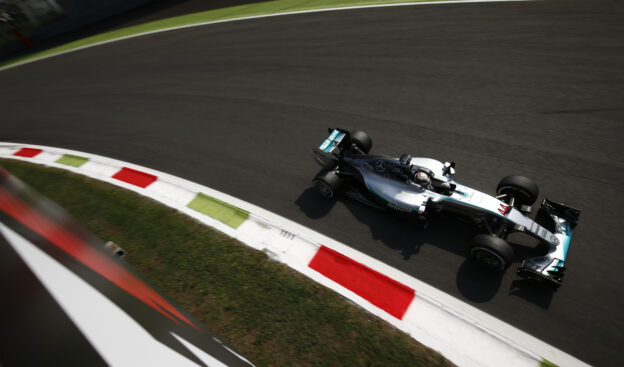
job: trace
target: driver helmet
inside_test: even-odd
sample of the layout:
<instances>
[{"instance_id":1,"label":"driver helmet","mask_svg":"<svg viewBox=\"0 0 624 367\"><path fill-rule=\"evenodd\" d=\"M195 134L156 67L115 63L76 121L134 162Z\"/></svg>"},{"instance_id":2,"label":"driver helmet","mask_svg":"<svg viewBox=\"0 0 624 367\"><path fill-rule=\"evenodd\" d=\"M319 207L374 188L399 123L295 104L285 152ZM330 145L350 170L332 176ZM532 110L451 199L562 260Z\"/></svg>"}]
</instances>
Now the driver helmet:
<instances>
[{"instance_id":1,"label":"driver helmet","mask_svg":"<svg viewBox=\"0 0 624 367\"><path fill-rule=\"evenodd\" d=\"M418 171L414 174L413 178L414 182L420 185L424 186L428 186L431 182L430 178L428 174L422 171Z\"/></svg>"}]
</instances>

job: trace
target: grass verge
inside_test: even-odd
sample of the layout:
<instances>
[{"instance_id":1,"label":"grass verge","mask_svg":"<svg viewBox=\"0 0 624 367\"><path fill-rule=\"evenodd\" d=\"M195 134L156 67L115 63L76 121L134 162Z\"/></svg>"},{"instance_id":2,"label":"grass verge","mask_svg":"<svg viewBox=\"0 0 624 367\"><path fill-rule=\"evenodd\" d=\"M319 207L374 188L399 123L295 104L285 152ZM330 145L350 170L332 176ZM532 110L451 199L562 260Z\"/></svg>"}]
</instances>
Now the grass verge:
<instances>
[{"instance_id":1,"label":"grass verge","mask_svg":"<svg viewBox=\"0 0 624 367\"><path fill-rule=\"evenodd\" d=\"M62 45L0 63L0 69L12 65L68 51L79 48L120 38L159 30L208 22L270 14L328 8L399 3L414 3L428 1L424 0L385 1L381 0L307 0L300 1L284 0L274 0L265 2L248 4L201 12L154 21L92 36Z\"/></svg>"},{"instance_id":2,"label":"grass verge","mask_svg":"<svg viewBox=\"0 0 624 367\"><path fill-rule=\"evenodd\" d=\"M405 334L334 293L282 264L271 260L262 252L256 251L199 223L188 216L127 190L66 171L8 159L0 159L0 165L63 207L100 238L114 241L127 251L126 260L154 284L258 366L446 366L453 365L438 353L420 344Z\"/></svg>"},{"instance_id":3,"label":"grass verge","mask_svg":"<svg viewBox=\"0 0 624 367\"><path fill-rule=\"evenodd\" d=\"M559 366L547 360L543 359L539 367L557 367Z\"/></svg>"}]
</instances>

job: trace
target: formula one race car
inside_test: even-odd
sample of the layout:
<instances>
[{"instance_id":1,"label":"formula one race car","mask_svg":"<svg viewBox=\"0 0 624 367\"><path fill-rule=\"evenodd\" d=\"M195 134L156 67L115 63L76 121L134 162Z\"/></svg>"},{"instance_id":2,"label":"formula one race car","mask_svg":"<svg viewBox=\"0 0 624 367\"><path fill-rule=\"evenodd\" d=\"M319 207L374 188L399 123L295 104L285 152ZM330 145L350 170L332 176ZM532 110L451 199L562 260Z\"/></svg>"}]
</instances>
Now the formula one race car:
<instances>
[{"instance_id":1,"label":"formula one race car","mask_svg":"<svg viewBox=\"0 0 624 367\"><path fill-rule=\"evenodd\" d=\"M549 247L548 253L544 256L524 259L517 272L521 276L556 288L560 286L566 269L564 265L572 233L580 215L580 210L545 199L540 206L535 220L530 218L531 206L537 199L539 192L537 185L527 178L520 176L506 176L497 185L496 198L454 182L455 162L444 163L428 158L414 158L407 154L397 158L381 155L368 155L373 142L365 132L329 129L330 136L317 148L313 150L316 161L324 168L313 180L313 188L324 198L331 199L343 191L347 196L369 205L394 211L413 214L423 218L430 214L442 211L452 212L469 217L483 229L485 233L477 235L472 242L470 254L477 263L491 270L504 271L514 259L514 250L505 240L511 232L522 232L536 238Z\"/></svg>"}]
</instances>

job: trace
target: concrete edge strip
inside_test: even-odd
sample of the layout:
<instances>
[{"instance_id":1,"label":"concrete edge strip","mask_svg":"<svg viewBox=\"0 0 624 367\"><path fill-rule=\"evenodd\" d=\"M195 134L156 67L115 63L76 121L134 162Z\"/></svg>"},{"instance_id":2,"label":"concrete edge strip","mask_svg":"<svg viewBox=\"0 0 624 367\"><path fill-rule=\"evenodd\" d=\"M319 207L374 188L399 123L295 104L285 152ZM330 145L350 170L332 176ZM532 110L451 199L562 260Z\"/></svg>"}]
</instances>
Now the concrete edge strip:
<instances>
[{"instance_id":1,"label":"concrete edge strip","mask_svg":"<svg viewBox=\"0 0 624 367\"><path fill-rule=\"evenodd\" d=\"M249 203L207 187L152 169L96 155L64 149L26 144L0 142L0 157L20 160L60 168L119 186L151 198L188 215L253 248L266 252L272 259L282 262L325 286L330 288L403 331L422 343L440 352L451 361L462 366L497 366L501 365L536 366L544 359L564 366L587 366L583 362L502 321L373 258L308 228Z\"/></svg>"},{"instance_id":2,"label":"concrete edge strip","mask_svg":"<svg viewBox=\"0 0 624 367\"><path fill-rule=\"evenodd\" d=\"M208 25L230 22L258 19L272 17L302 14L362 9L406 6L433 5L475 3L514 2L518 2L539 1L537 0L441 0L437 1L409 2L402 2L382 4L376 4L327 8L312 9L295 11L264 14L201 22L193 23L172 27L168 27L132 34L73 48L46 55L36 57L0 67L0 71L6 70L34 62L78 51L89 48L138 37L164 32Z\"/></svg>"}]
</instances>

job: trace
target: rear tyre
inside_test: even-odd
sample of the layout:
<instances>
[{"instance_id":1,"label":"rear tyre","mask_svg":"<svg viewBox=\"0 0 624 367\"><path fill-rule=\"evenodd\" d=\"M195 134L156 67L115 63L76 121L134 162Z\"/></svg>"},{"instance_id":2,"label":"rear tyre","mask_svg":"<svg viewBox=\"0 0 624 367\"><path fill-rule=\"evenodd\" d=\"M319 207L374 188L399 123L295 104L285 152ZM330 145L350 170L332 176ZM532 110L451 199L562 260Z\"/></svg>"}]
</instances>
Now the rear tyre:
<instances>
[{"instance_id":1,"label":"rear tyre","mask_svg":"<svg viewBox=\"0 0 624 367\"><path fill-rule=\"evenodd\" d=\"M341 178L337 175L335 171L328 171L324 170L317 174L313 180L313 185L314 189L318 194L327 199L331 199L338 193L339 193L343 186L343 182Z\"/></svg>"},{"instance_id":2,"label":"rear tyre","mask_svg":"<svg viewBox=\"0 0 624 367\"><path fill-rule=\"evenodd\" d=\"M501 195L506 194L512 196L514 199L514 206L527 205L531 205L536 201L539 194L539 187L532 181L524 176L511 175L503 178L499 183L496 190L497 195Z\"/></svg>"},{"instance_id":3,"label":"rear tyre","mask_svg":"<svg viewBox=\"0 0 624 367\"><path fill-rule=\"evenodd\" d=\"M350 141L356 144L357 147L366 154L368 154L372 147L372 140L368 134L362 131L354 131L350 133Z\"/></svg>"},{"instance_id":4,"label":"rear tyre","mask_svg":"<svg viewBox=\"0 0 624 367\"><path fill-rule=\"evenodd\" d=\"M484 234L473 237L470 253L472 258L480 265L490 270L497 271L503 271L512 263L514 256L513 248L507 242L500 238L492 235Z\"/></svg>"}]
</instances>

